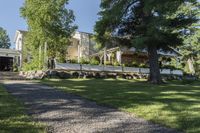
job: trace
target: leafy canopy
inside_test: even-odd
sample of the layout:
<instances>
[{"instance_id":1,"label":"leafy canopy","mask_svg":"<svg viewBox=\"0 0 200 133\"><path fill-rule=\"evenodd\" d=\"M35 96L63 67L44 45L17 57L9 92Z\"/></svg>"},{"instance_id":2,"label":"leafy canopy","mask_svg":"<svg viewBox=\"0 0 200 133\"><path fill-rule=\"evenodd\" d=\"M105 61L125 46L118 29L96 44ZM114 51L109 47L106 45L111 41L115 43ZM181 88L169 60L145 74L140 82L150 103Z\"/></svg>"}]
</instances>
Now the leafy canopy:
<instances>
[{"instance_id":1,"label":"leafy canopy","mask_svg":"<svg viewBox=\"0 0 200 133\"><path fill-rule=\"evenodd\" d=\"M46 42L48 45L48 50L49 56L56 56L56 53L65 48L67 44L69 44L71 35L77 27L73 25L75 18L72 10L68 10L66 7L67 3L68 5L68 0L25 0L24 6L21 9L21 14L27 21L29 28L28 38L29 44L33 45L36 49L40 46L38 45L44 45Z\"/></svg>"},{"instance_id":2,"label":"leafy canopy","mask_svg":"<svg viewBox=\"0 0 200 133\"><path fill-rule=\"evenodd\" d=\"M1 26L0 29L0 48L5 48L6 49L10 48L11 45L9 37L7 34L6 30L4 30Z\"/></svg>"}]
</instances>

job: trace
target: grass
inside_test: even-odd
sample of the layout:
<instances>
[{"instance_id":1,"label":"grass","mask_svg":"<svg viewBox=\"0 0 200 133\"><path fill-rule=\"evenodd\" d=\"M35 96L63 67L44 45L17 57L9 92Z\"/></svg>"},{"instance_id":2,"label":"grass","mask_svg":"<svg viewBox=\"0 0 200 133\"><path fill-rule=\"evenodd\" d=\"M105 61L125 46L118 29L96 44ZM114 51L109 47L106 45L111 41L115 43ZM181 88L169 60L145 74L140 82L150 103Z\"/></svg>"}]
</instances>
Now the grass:
<instances>
[{"instance_id":1,"label":"grass","mask_svg":"<svg viewBox=\"0 0 200 133\"><path fill-rule=\"evenodd\" d=\"M26 115L25 110L25 109L21 103L20 103L5 91L5 90L0 83L0 133L45 133L45 128L43 124L33 122L30 117Z\"/></svg>"},{"instance_id":2,"label":"grass","mask_svg":"<svg viewBox=\"0 0 200 133\"><path fill-rule=\"evenodd\" d=\"M181 82L175 81L167 84L161 85L152 85L142 81L124 80L113 80L89 79L85 80L77 79L72 79L70 80L44 80L40 82L50 85L69 93L77 94L88 99L93 100L100 104L104 104L113 106L124 111L132 113L147 120L164 125L168 127L175 128L181 131L192 133L200 133L200 82L196 82L193 84L184 84Z\"/></svg>"}]
</instances>

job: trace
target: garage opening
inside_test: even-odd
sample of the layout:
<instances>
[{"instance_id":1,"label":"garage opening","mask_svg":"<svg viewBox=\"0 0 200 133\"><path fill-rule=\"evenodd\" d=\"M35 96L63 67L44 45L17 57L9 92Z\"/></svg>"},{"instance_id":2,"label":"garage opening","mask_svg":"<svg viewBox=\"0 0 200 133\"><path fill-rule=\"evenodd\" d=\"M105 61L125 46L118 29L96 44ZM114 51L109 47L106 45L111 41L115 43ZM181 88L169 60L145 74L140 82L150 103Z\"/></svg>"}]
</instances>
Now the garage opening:
<instances>
[{"instance_id":1,"label":"garage opening","mask_svg":"<svg viewBox=\"0 0 200 133\"><path fill-rule=\"evenodd\" d=\"M0 57L0 71L12 71L13 69L13 57Z\"/></svg>"}]
</instances>

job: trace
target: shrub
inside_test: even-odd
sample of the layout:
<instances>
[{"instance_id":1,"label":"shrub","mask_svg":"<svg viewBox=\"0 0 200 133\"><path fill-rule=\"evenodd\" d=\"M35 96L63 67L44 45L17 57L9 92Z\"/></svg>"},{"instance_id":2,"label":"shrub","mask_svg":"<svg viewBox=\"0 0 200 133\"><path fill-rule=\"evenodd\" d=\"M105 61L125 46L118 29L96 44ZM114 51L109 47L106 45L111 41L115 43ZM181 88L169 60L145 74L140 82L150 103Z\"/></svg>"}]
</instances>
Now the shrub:
<instances>
[{"instance_id":1,"label":"shrub","mask_svg":"<svg viewBox=\"0 0 200 133\"><path fill-rule=\"evenodd\" d=\"M131 67L139 67L138 62L134 61L133 61L131 65Z\"/></svg>"},{"instance_id":2,"label":"shrub","mask_svg":"<svg viewBox=\"0 0 200 133\"><path fill-rule=\"evenodd\" d=\"M115 66L120 66L120 65L117 61L112 64Z\"/></svg>"},{"instance_id":3,"label":"shrub","mask_svg":"<svg viewBox=\"0 0 200 133\"><path fill-rule=\"evenodd\" d=\"M70 62L71 63L77 64L78 62L79 61L75 59L71 59Z\"/></svg>"},{"instance_id":4,"label":"shrub","mask_svg":"<svg viewBox=\"0 0 200 133\"><path fill-rule=\"evenodd\" d=\"M108 65L112 65L112 63L108 61L106 61L105 64Z\"/></svg>"},{"instance_id":5,"label":"shrub","mask_svg":"<svg viewBox=\"0 0 200 133\"><path fill-rule=\"evenodd\" d=\"M142 68L147 68L147 65L143 63L142 63L138 66Z\"/></svg>"},{"instance_id":6,"label":"shrub","mask_svg":"<svg viewBox=\"0 0 200 133\"><path fill-rule=\"evenodd\" d=\"M82 57L80 60L80 64L89 64L89 60L85 58Z\"/></svg>"},{"instance_id":7,"label":"shrub","mask_svg":"<svg viewBox=\"0 0 200 133\"><path fill-rule=\"evenodd\" d=\"M22 70L25 71L35 70L39 70L43 69L42 64L43 63L39 63L41 62L37 59L33 59L32 61L28 63L24 63L23 66Z\"/></svg>"},{"instance_id":8,"label":"shrub","mask_svg":"<svg viewBox=\"0 0 200 133\"><path fill-rule=\"evenodd\" d=\"M15 62L13 65L13 72L18 72L19 71L18 68L17 64Z\"/></svg>"},{"instance_id":9,"label":"shrub","mask_svg":"<svg viewBox=\"0 0 200 133\"><path fill-rule=\"evenodd\" d=\"M100 63L97 59L93 58L90 60L90 64L93 65L99 65Z\"/></svg>"}]
</instances>

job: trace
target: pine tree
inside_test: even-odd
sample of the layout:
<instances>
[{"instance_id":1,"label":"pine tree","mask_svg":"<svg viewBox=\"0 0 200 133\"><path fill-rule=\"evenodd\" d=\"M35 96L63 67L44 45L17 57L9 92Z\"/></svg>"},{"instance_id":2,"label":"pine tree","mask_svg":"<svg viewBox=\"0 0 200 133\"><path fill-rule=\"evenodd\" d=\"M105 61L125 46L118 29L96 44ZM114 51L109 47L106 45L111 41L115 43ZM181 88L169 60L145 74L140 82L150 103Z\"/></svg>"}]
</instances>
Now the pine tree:
<instances>
[{"instance_id":1,"label":"pine tree","mask_svg":"<svg viewBox=\"0 0 200 133\"><path fill-rule=\"evenodd\" d=\"M184 45L179 47L182 55L182 60L185 65L186 72L188 67L188 72L192 74L196 74L200 76L200 28L197 26L194 27L190 28L189 31L187 31L183 37L184 39Z\"/></svg>"},{"instance_id":2,"label":"pine tree","mask_svg":"<svg viewBox=\"0 0 200 133\"><path fill-rule=\"evenodd\" d=\"M101 7L102 11L99 12L100 17L95 27L96 36L98 41L104 44L113 37L116 37L125 39L133 46L139 48L146 48L148 52L149 57L150 73L149 81L152 83L158 84L162 82L159 69L158 58L157 50L161 48L164 50L166 50L171 46L175 47L184 43L180 36L184 28L189 26L198 20L196 16L191 9L191 14L185 14L184 11L187 7L187 10L191 6L196 7L199 3L195 0L101 0Z\"/></svg>"},{"instance_id":3,"label":"pine tree","mask_svg":"<svg viewBox=\"0 0 200 133\"><path fill-rule=\"evenodd\" d=\"M0 29L0 48L5 48L6 49L10 48L11 45L9 37L7 34L6 30L4 30L1 26Z\"/></svg>"}]
</instances>

